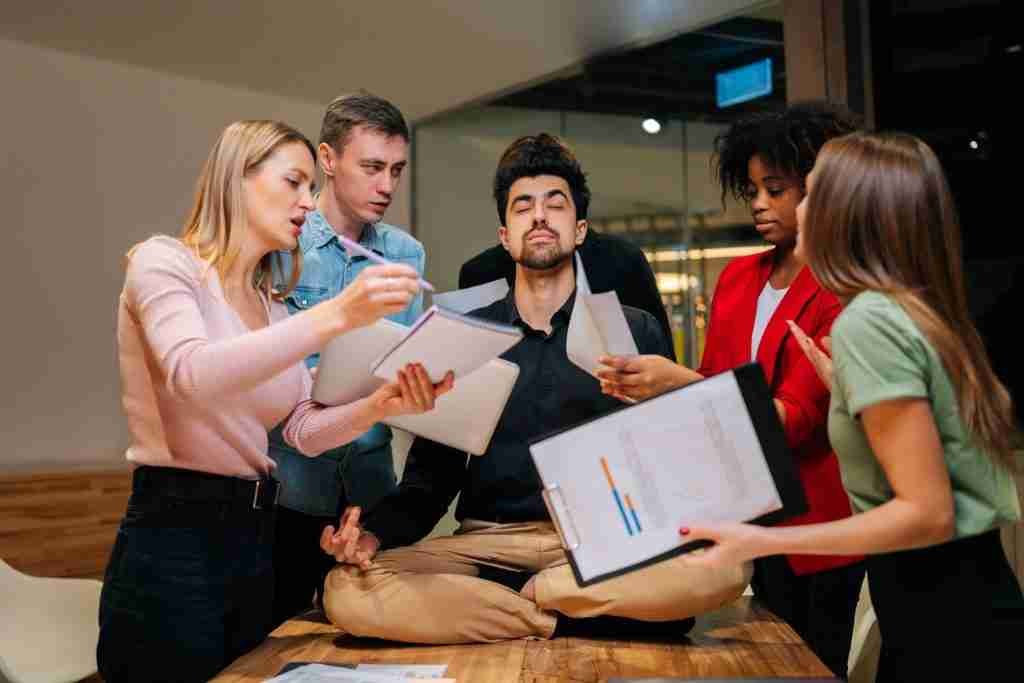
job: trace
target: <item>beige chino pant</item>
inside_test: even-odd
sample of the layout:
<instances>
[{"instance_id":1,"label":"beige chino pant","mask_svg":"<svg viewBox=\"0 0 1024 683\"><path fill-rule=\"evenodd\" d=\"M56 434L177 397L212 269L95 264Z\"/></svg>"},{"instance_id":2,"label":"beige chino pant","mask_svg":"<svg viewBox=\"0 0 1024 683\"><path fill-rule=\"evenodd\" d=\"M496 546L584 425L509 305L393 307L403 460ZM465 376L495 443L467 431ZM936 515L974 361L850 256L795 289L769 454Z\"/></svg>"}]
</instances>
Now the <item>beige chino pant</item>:
<instances>
[{"instance_id":1,"label":"beige chino pant","mask_svg":"<svg viewBox=\"0 0 1024 683\"><path fill-rule=\"evenodd\" d=\"M691 567L675 558L580 589L551 522L505 524L465 521L455 535L435 538L377 554L369 571L341 564L332 570L325 583L324 608L331 622L352 635L415 643L447 644L471 642L490 642L524 637L549 638L555 629L556 612L577 618L610 615L648 621L676 620L711 611L738 597L750 581L751 563L722 571ZM478 578L480 564L536 575L536 603L497 583Z\"/></svg>"}]
</instances>

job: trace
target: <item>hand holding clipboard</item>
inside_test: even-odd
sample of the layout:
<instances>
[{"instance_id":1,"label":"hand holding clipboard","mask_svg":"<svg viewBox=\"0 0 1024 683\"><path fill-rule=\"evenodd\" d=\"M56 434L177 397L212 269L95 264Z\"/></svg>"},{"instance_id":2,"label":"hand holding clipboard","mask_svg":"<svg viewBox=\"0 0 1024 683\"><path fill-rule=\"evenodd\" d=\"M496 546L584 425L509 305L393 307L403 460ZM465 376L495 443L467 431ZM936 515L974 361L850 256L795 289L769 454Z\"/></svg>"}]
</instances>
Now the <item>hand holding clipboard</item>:
<instances>
[{"instance_id":1,"label":"hand holding clipboard","mask_svg":"<svg viewBox=\"0 0 1024 683\"><path fill-rule=\"evenodd\" d=\"M729 523L755 520L765 524L806 511L806 499L760 366L751 364L599 417L531 443L530 450L543 485L544 498L563 542L578 583L586 586L707 545L707 539L695 540L680 536L679 521L687 519Z\"/></svg>"}]
</instances>

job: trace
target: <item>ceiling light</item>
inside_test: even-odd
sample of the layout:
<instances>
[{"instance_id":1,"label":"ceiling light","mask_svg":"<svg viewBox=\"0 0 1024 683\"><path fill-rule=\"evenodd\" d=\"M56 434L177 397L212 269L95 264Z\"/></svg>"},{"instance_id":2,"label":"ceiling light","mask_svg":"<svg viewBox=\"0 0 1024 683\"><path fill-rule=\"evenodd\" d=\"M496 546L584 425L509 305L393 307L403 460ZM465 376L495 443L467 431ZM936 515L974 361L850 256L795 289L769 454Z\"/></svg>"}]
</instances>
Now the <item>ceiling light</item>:
<instances>
[{"instance_id":1,"label":"ceiling light","mask_svg":"<svg viewBox=\"0 0 1024 683\"><path fill-rule=\"evenodd\" d=\"M657 119L651 118L647 118L641 124L644 131L649 134L655 134L659 133L662 127L660 123Z\"/></svg>"}]
</instances>

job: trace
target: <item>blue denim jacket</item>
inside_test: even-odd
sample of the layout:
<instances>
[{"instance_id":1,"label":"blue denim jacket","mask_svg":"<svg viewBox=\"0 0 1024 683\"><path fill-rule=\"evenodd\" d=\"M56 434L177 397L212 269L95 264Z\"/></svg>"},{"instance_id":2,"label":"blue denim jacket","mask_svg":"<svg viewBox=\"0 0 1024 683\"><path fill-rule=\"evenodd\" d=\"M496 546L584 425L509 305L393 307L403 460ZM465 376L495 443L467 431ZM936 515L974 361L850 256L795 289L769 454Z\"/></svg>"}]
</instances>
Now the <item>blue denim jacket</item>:
<instances>
[{"instance_id":1,"label":"blue denim jacket","mask_svg":"<svg viewBox=\"0 0 1024 683\"><path fill-rule=\"evenodd\" d=\"M277 462L277 476L284 484L278 503L284 507L311 515L332 516L338 512L339 502L344 495L347 504L370 506L395 487L390 428L377 423L366 433L351 443L312 458L302 455L285 443L279 427L271 431L269 456ZM298 284L284 299L291 314L307 309L324 300L335 296L372 262L360 255L348 255L338 241L334 230L319 210L308 213L299 242L303 256L302 272ZM425 254L422 245L406 232L386 224L366 225L359 242L392 261L411 265L422 275L425 263ZM422 292L408 308L390 319L409 326L422 312ZM291 274L290 256L282 253L284 269L275 279L278 286L287 282ZM319 353L307 357L307 365L312 368L319 363Z\"/></svg>"}]
</instances>

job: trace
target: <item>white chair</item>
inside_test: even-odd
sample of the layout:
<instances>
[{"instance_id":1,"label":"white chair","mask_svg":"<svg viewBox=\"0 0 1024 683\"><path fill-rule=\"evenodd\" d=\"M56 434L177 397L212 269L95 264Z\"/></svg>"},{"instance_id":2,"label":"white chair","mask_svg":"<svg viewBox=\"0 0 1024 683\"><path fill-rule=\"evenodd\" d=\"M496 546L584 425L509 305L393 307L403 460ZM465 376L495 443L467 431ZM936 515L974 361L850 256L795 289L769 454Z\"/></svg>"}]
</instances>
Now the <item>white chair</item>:
<instances>
[{"instance_id":1,"label":"white chair","mask_svg":"<svg viewBox=\"0 0 1024 683\"><path fill-rule=\"evenodd\" d=\"M22 574L0 559L0 683L60 683L78 681L97 672L96 647L98 639L98 610L101 581L83 579L34 577Z\"/></svg>"},{"instance_id":2,"label":"white chair","mask_svg":"<svg viewBox=\"0 0 1024 683\"><path fill-rule=\"evenodd\" d=\"M864 579L856 612L853 635L848 663L849 683L872 683L876 677L881 645L881 638L869 591L867 579Z\"/></svg>"},{"instance_id":3,"label":"white chair","mask_svg":"<svg viewBox=\"0 0 1024 683\"><path fill-rule=\"evenodd\" d=\"M866 578L863 583L856 611L848 663L849 683L873 683L876 676L881 645L881 638L868 587ZM753 596L753 590L749 585L744 592L743 596Z\"/></svg>"}]
</instances>

